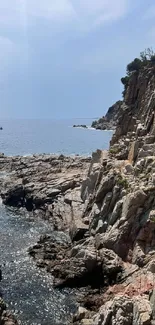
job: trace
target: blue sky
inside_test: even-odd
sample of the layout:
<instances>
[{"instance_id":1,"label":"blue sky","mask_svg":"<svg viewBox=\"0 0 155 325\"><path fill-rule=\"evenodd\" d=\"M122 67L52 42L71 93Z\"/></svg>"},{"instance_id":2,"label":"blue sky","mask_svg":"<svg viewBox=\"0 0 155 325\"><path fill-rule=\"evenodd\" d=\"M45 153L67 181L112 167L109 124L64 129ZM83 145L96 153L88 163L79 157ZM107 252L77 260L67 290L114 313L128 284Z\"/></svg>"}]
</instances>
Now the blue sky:
<instances>
[{"instance_id":1,"label":"blue sky","mask_svg":"<svg viewBox=\"0 0 155 325\"><path fill-rule=\"evenodd\" d=\"M23 0L0 0L0 118L61 118L102 116L115 101L121 99L122 86L120 80L125 73L126 65L145 48L154 46L155 36L155 0L149 0Z\"/></svg>"}]
</instances>

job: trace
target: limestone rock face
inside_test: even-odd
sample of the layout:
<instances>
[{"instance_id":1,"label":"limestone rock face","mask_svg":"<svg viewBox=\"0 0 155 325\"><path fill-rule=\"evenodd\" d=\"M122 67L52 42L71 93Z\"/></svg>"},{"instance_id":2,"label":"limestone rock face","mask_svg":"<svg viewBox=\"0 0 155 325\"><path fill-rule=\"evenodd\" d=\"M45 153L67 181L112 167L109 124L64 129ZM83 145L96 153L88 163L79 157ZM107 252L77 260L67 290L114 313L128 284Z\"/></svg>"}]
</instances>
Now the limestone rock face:
<instances>
[{"instance_id":1,"label":"limestone rock face","mask_svg":"<svg viewBox=\"0 0 155 325\"><path fill-rule=\"evenodd\" d=\"M154 324L154 302L155 243L155 164L155 116L154 112L155 94L155 77L153 68L145 67L138 72L134 72L130 77L124 100L121 104L116 130L112 138L109 153L106 159L102 159L98 161L97 170L97 174L89 193L89 184L87 188L87 194L84 198L85 202L85 207L83 218L89 220L89 230L91 235L95 237L95 246L102 265L103 274L109 274L109 287L100 297L100 305L103 305L93 319L93 324L97 325L130 324L135 325ZM110 283L110 277L114 281ZM115 276L112 275L114 269ZM91 169L93 172L93 165Z\"/></svg>"}]
</instances>

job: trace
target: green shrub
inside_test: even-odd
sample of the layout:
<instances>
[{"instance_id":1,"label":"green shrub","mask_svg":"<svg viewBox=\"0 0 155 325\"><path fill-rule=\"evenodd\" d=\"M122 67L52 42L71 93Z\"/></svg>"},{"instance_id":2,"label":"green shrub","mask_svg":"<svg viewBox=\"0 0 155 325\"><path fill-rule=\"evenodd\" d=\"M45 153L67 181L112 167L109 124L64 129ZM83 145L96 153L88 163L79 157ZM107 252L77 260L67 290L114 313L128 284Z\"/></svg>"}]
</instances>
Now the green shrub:
<instances>
[{"instance_id":1,"label":"green shrub","mask_svg":"<svg viewBox=\"0 0 155 325\"><path fill-rule=\"evenodd\" d=\"M121 80L122 84L126 87L128 86L129 80L130 79L129 76L124 76L126 77L122 77Z\"/></svg>"},{"instance_id":2,"label":"green shrub","mask_svg":"<svg viewBox=\"0 0 155 325\"><path fill-rule=\"evenodd\" d=\"M120 175L117 181L118 185L119 185L126 189L129 187L129 184L126 178L124 178Z\"/></svg>"},{"instance_id":3,"label":"green shrub","mask_svg":"<svg viewBox=\"0 0 155 325\"><path fill-rule=\"evenodd\" d=\"M127 65L127 73L129 74L133 72L134 71L139 71L142 66L143 65L141 60L139 58L135 58L132 62Z\"/></svg>"},{"instance_id":4,"label":"green shrub","mask_svg":"<svg viewBox=\"0 0 155 325\"><path fill-rule=\"evenodd\" d=\"M118 147L111 147L109 151L111 154L116 154L120 152L120 148Z\"/></svg>"},{"instance_id":5,"label":"green shrub","mask_svg":"<svg viewBox=\"0 0 155 325\"><path fill-rule=\"evenodd\" d=\"M140 58L136 58L131 62L128 64L126 70L127 74L126 76L121 78L121 81L124 86L124 89L122 93L123 97L125 97L126 91L129 84L129 80L131 75L135 72L139 72L140 69L148 65L150 67L151 65L153 69L154 69L155 63L155 54L152 48L148 48L141 52L140 54ZM154 70L153 70L154 74L155 72Z\"/></svg>"}]
</instances>

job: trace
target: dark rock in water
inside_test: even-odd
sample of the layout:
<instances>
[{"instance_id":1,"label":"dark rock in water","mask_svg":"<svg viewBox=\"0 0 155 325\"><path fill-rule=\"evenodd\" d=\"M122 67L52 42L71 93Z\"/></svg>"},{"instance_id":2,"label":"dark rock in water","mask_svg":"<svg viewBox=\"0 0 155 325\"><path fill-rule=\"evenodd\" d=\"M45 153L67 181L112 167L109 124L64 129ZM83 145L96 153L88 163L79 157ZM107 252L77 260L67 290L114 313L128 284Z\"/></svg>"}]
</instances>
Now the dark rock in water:
<instances>
[{"instance_id":1,"label":"dark rock in water","mask_svg":"<svg viewBox=\"0 0 155 325\"><path fill-rule=\"evenodd\" d=\"M0 130L3 130L2 126L1 128L0 126Z\"/></svg>"},{"instance_id":2,"label":"dark rock in water","mask_svg":"<svg viewBox=\"0 0 155 325\"><path fill-rule=\"evenodd\" d=\"M78 128L87 128L87 125L82 125L84 124L80 125L73 125L74 129L75 127Z\"/></svg>"}]
</instances>

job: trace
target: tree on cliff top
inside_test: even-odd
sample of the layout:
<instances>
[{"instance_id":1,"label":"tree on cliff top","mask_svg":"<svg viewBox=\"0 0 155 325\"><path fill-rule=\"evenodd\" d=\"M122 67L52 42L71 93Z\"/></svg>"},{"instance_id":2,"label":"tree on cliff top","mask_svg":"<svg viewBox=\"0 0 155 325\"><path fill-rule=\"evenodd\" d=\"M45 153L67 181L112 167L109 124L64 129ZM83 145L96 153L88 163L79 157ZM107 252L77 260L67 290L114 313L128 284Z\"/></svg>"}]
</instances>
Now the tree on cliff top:
<instances>
[{"instance_id":1,"label":"tree on cliff top","mask_svg":"<svg viewBox=\"0 0 155 325\"><path fill-rule=\"evenodd\" d=\"M134 72L139 72L140 69L146 66L150 66L150 67L155 65L155 54L152 48L148 48L141 52L140 54L140 58L136 58L131 62L128 64L126 69L127 75L121 79L122 84L124 85L123 96L124 97L129 83L130 77Z\"/></svg>"},{"instance_id":2,"label":"tree on cliff top","mask_svg":"<svg viewBox=\"0 0 155 325\"><path fill-rule=\"evenodd\" d=\"M134 71L139 71L139 70L142 66L143 63L142 63L141 59L137 58L135 58L132 62L127 65L127 74L129 74L133 72Z\"/></svg>"},{"instance_id":3,"label":"tree on cliff top","mask_svg":"<svg viewBox=\"0 0 155 325\"><path fill-rule=\"evenodd\" d=\"M135 58L132 62L127 65L127 75L129 75L133 73L131 72L138 71L141 69L141 68L146 66L147 65L155 62L155 54L152 48L148 48L146 49L142 52L140 54L140 58Z\"/></svg>"}]
</instances>

